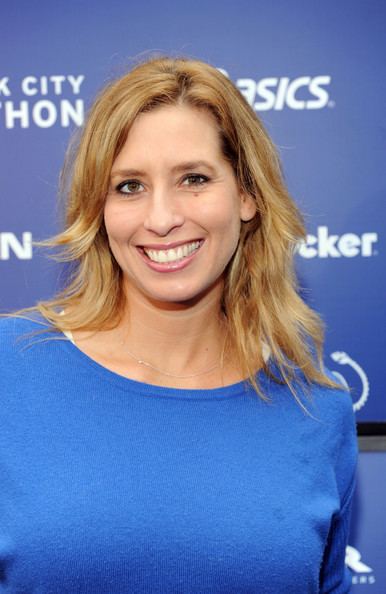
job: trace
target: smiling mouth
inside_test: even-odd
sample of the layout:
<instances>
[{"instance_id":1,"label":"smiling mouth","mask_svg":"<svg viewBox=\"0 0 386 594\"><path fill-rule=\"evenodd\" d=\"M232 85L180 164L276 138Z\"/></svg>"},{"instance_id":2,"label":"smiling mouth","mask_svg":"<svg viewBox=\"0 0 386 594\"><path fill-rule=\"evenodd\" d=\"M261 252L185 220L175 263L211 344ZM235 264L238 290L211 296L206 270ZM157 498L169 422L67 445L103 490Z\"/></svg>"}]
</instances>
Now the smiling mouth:
<instances>
[{"instance_id":1,"label":"smiling mouth","mask_svg":"<svg viewBox=\"0 0 386 594\"><path fill-rule=\"evenodd\" d=\"M192 242L181 245L177 247L165 250L159 250L142 247L143 253L152 261L158 263L170 263L177 262L191 255L199 249L203 242L203 240L199 240Z\"/></svg>"}]
</instances>

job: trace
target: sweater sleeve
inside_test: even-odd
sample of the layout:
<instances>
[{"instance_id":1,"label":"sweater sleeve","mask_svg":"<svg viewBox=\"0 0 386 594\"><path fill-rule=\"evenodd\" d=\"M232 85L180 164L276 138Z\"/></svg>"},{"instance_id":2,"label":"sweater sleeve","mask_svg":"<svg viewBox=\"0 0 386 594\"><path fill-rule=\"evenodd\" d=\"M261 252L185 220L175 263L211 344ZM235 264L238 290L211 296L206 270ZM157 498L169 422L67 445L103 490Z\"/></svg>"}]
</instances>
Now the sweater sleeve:
<instances>
[{"instance_id":1,"label":"sweater sleeve","mask_svg":"<svg viewBox=\"0 0 386 594\"><path fill-rule=\"evenodd\" d=\"M354 479L345 502L339 513L333 518L328 536L323 560L320 573L320 594L345 594L350 592L352 579L350 570L345 564L345 555L349 532L352 503L355 490L355 479Z\"/></svg>"},{"instance_id":2,"label":"sweater sleeve","mask_svg":"<svg viewBox=\"0 0 386 594\"><path fill-rule=\"evenodd\" d=\"M346 393L342 400L342 421L339 432L341 440L338 449L338 453L336 468L336 477L338 490L341 496L340 509L333 515L326 543L322 564L320 570L320 594L345 594L350 592L352 579L350 570L345 564L345 557L349 534L351 514L356 485L358 450L356 427L351 397Z\"/></svg>"}]
</instances>

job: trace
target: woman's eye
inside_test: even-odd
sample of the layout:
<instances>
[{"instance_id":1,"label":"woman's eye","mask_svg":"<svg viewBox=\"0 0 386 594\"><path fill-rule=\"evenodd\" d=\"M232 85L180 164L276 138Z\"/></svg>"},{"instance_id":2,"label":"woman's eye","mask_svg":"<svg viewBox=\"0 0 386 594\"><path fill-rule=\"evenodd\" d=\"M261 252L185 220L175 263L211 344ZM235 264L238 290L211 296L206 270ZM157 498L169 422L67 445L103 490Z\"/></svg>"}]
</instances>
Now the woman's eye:
<instances>
[{"instance_id":1,"label":"woman's eye","mask_svg":"<svg viewBox=\"0 0 386 594\"><path fill-rule=\"evenodd\" d=\"M194 186L201 186L208 182L209 178L206 176L199 174L189 174L184 178L184 182L185 185ZM189 181L186 185L185 182Z\"/></svg>"},{"instance_id":2,"label":"woman's eye","mask_svg":"<svg viewBox=\"0 0 386 594\"><path fill-rule=\"evenodd\" d=\"M116 190L121 193L124 194L133 194L138 192L139 188L142 184L139 182L135 180L131 180L123 182L122 182L117 186Z\"/></svg>"}]
</instances>

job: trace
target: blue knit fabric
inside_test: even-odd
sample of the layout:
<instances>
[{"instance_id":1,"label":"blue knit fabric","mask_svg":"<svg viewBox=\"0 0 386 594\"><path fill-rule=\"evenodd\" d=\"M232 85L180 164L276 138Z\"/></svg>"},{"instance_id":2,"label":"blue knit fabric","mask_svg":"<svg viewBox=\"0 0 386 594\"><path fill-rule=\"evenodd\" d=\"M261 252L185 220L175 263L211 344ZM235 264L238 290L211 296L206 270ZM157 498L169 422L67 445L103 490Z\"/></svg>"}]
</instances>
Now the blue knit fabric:
<instances>
[{"instance_id":1,"label":"blue knit fabric","mask_svg":"<svg viewBox=\"0 0 386 594\"><path fill-rule=\"evenodd\" d=\"M312 416L306 415L285 386L279 385L260 372L259 380L272 401L265 404L244 382L211 390L190 390L163 388L130 380L111 372L90 359L62 335L16 339L39 328L36 323L18 319L0 321L0 592L23 594L135 594L139 593L186 594L267 594L344 593L350 591L350 575L344 564L357 456L357 445L351 397L342 391L312 387L312 402L302 398Z\"/></svg>"}]
</instances>

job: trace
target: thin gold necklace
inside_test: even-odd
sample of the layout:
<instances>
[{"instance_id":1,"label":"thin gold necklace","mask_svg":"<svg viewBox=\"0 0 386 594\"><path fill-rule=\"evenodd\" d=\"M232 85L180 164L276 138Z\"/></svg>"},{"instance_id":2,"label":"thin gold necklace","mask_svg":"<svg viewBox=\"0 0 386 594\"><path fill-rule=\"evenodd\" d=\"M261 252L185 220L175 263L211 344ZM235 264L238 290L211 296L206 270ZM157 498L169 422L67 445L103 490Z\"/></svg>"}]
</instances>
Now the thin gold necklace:
<instances>
[{"instance_id":1,"label":"thin gold necklace","mask_svg":"<svg viewBox=\"0 0 386 594\"><path fill-rule=\"evenodd\" d=\"M139 364L150 368L166 376L181 379L187 379L207 374L219 367L219 363L218 363L206 370L197 373L186 375L179 375L173 374L169 372L164 371L158 368L145 360L139 359L125 347L125 352L134 360Z\"/></svg>"}]
</instances>

